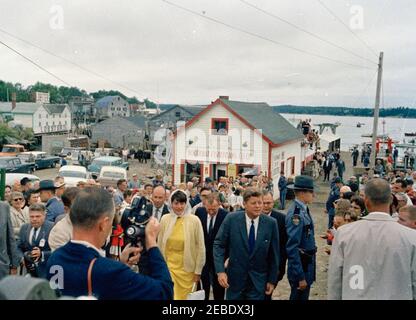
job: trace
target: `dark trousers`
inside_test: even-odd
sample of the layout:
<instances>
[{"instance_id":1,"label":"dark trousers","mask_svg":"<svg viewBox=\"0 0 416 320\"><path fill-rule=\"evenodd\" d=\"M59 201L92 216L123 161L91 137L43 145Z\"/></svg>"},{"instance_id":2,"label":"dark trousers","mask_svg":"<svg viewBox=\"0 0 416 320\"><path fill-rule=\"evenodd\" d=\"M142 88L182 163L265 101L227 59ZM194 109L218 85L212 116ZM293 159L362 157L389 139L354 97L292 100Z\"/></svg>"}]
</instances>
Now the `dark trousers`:
<instances>
[{"instance_id":1,"label":"dark trousers","mask_svg":"<svg viewBox=\"0 0 416 320\"><path fill-rule=\"evenodd\" d=\"M298 289L299 283L290 283L291 289L290 300L297 301L305 301L309 300L310 286L306 286L308 287L304 290L300 290Z\"/></svg>"},{"instance_id":2,"label":"dark trousers","mask_svg":"<svg viewBox=\"0 0 416 320\"><path fill-rule=\"evenodd\" d=\"M357 166L357 162L358 158L357 157L353 157L353 165L354 167Z\"/></svg>"},{"instance_id":3,"label":"dark trousers","mask_svg":"<svg viewBox=\"0 0 416 320\"><path fill-rule=\"evenodd\" d=\"M333 226L333 222L335 214L335 209L333 208L328 211L328 229L331 229Z\"/></svg>"},{"instance_id":4,"label":"dark trousers","mask_svg":"<svg viewBox=\"0 0 416 320\"><path fill-rule=\"evenodd\" d=\"M286 198L287 190L286 188L282 190L280 190L280 209L283 210L285 209L285 202Z\"/></svg>"},{"instance_id":5,"label":"dark trousers","mask_svg":"<svg viewBox=\"0 0 416 320\"><path fill-rule=\"evenodd\" d=\"M324 173L324 180L322 181L329 181L330 177L330 170L325 170Z\"/></svg>"},{"instance_id":6,"label":"dark trousers","mask_svg":"<svg viewBox=\"0 0 416 320\"><path fill-rule=\"evenodd\" d=\"M225 290L225 288L224 288L219 284L217 276L214 269L214 266L209 267L211 268L204 267L201 276L202 285L205 292L205 300L209 300L211 285L213 289L213 291L214 300L224 300Z\"/></svg>"},{"instance_id":7,"label":"dark trousers","mask_svg":"<svg viewBox=\"0 0 416 320\"><path fill-rule=\"evenodd\" d=\"M251 277L248 277L246 285L244 289L238 292L234 292L230 287L227 291L226 298L228 300L265 300L265 289L260 292L255 288L250 278Z\"/></svg>"}]
</instances>

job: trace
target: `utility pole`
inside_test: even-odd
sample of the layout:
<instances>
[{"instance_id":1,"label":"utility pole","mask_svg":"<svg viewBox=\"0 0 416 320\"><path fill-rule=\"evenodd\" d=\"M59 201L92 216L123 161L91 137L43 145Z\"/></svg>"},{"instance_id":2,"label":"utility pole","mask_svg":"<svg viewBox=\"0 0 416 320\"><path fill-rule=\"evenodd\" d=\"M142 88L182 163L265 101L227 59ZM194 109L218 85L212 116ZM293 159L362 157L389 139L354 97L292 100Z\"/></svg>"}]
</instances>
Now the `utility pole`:
<instances>
[{"instance_id":1,"label":"utility pole","mask_svg":"<svg viewBox=\"0 0 416 320\"><path fill-rule=\"evenodd\" d=\"M377 155L376 148L376 143L378 131L378 125L379 113L380 101L381 85L382 81L383 63L384 53L380 52L379 62L378 67L377 88L376 93L376 98L374 112L373 123L372 144L372 148L370 158L370 169L371 167L370 175L372 176L374 173L374 168L376 160Z\"/></svg>"}]
</instances>

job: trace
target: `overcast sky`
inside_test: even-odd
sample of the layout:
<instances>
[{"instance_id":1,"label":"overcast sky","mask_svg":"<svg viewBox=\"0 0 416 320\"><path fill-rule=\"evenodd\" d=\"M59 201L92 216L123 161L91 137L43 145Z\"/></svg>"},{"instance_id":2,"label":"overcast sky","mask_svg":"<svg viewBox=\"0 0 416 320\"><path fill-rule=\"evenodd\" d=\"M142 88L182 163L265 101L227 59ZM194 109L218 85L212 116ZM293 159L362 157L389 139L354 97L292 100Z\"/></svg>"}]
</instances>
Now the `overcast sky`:
<instances>
[{"instance_id":1,"label":"overcast sky","mask_svg":"<svg viewBox=\"0 0 416 320\"><path fill-rule=\"evenodd\" d=\"M231 99L245 101L263 101L271 104L374 106L377 57L341 23L334 18L317 0L245 0L272 14L276 15L314 34L348 50L355 55L334 47L248 6L239 0L168 0L205 16L217 19L232 26L280 43L357 66L345 65L286 48L266 40L251 36L184 11L159 0L124 0L120 1L98 0L60 0L53 1L1 0L0 28L134 90L129 90L99 78L53 56L0 32L0 39L70 84L91 92L101 89L117 89L129 96L146 97L160 103L208 104L220 95L229 95ZM386 107L402 105L415 107L416 91L416 18L416 0L320 0L328 7L354 32L376 52L385 51L384 76L384 103ZM0 44L0 79L29 85L39 81L62 85L58 80L40 70ZM362 7L363 21L355 11L351 13L352 6Z\"/></svg>"}]
</instances>

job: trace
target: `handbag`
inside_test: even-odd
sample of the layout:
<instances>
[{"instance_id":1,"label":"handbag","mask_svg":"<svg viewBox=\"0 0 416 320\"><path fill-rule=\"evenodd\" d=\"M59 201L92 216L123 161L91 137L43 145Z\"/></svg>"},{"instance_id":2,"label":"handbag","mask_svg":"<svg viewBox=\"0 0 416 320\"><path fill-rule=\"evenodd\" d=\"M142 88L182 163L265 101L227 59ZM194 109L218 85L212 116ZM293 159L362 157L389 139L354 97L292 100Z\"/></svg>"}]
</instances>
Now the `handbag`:
<instances>
[{"instance_id":1,"label":"handbag","mask_svg":"<svg viewBox=\"0 0 416 320\"><path fill-rule=\"evenodd\" d=\"M204 300L205 298L205 292L203 289L199 290L195 290L197 289L197 283L195 282L192 287L191 294L190 292L187 296L187 300ZM200 286L202 289L202 281L199 281Z\"/></svg>"}]
</instances>

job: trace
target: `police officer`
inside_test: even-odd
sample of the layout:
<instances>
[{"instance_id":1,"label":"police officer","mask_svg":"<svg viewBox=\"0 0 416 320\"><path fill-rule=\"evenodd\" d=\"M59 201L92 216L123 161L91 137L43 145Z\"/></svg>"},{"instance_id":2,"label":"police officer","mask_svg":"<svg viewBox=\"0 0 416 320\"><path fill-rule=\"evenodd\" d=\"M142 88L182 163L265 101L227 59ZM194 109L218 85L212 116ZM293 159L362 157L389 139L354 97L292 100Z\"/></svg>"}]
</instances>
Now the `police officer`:
<instances>
[{"instance_id":1,"label":"police officer","mask_svg":"<svg viewBox=\"0 0 416 320\"><path fill-rule=\"evenodd\" d=\"M314 224L308 206L313 201L314 189L313 179L308 176L296 176L294 184L287 187L294 190L296 198L289 209L286 218L286 229L288 238L286 247L288 260L288 269L287 274L291 290L290 300L308 300L309 297L310 287L316 278L316 248L314 234Z\"/></svg>"}]
</instances>

